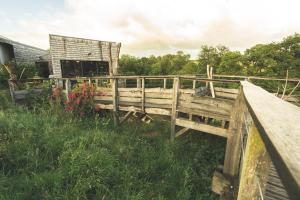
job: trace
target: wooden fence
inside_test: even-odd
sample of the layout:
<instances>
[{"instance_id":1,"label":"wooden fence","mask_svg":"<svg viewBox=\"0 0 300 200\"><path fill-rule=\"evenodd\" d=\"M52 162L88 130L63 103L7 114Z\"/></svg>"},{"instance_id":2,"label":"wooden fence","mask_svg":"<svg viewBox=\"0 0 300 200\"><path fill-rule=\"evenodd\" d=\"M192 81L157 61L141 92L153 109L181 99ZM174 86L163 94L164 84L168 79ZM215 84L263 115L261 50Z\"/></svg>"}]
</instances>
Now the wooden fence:
<instances>
[{"instance_id":1,"label":"wooden fence","mask_svg":"<svg viewBox=\"0 0 300 200\"><path fill-rule=\"evenodd\" d=\"M221 137L227 140L224 164L220 173L216 172L213 181L212 189L221 195L222 199L297 199L300 195L300 108L281 99L247 81L199 78L194 76L116 76L112 77L104 77L69 79L63 78L55 80L57 86L63 87L66 97L74 85L84 81L92 83L96 86L97 94L94 99L98 108L112 110L115 124L118 125L135 113L151 114L168 116L171 122L170 131L172 140L186 133L190 130L196 130ZM211 91L204 88L211 87L209 83L214 83L213 88L216 97L211 97Z\"/></svg>"}]
</instances>

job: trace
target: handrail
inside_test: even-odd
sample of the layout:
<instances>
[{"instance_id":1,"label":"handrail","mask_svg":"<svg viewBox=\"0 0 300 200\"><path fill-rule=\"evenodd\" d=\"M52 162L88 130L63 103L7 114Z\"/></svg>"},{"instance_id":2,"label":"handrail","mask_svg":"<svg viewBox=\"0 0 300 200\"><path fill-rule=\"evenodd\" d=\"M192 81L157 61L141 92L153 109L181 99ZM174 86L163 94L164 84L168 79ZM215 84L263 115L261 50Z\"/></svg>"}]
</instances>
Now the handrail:
<instances>
[{"instance_id":1,"label":"handrail","mask_svg":"<svg viewBox=\"0 0 300 200\"><path fill-rule=\"evenodd\" d=\"M246 81L241 81L244 97L248 109L256 127L263 140L267 150L283 182L291 197L300 197L300 108L294 105L284 101L261 88Z\"/></svg>"}]
</instances>

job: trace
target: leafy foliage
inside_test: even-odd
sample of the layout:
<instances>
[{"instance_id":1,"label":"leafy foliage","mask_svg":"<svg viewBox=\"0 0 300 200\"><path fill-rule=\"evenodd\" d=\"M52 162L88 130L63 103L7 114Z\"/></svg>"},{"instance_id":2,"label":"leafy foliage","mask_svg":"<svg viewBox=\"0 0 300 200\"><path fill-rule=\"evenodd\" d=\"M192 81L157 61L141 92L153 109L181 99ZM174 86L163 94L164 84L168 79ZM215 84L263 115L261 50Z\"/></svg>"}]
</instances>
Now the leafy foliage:
<instances>
[{"instance_id":1,"label":"leafy foliage","mask_svg":"<svg viewBox=\"0 0 300 200\"><path fill-rule=\"evenodd\" d=\"M178 74L206 74L206 66L209 65L214 67L216 73L221 74L244 75L272 76L285 77L286 73L286 70L289 70L289 77L300 77L300 34L296 33L283 39L281 42L266 44L258 44L248 49L242 53L238 51L230 51L227 47L219 45L215 47L205 45L201 46L197 60L190 60L190 55L186 54L181 51L174 55L170 54L156 57L154 56L138 58L133 56L123 55L120 60L120 68L122 74L131 75L155 75Z\"/></svg>"}]
</instances>

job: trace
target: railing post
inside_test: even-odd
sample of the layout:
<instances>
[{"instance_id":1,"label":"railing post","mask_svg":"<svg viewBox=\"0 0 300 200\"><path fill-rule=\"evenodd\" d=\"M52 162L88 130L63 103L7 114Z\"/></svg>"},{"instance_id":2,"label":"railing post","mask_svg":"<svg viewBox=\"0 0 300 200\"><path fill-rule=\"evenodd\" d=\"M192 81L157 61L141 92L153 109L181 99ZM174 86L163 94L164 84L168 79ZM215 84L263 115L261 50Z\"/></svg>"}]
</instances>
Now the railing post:
<instances>
[{"instance_id":1,"label":"railing post","mask_svg":"<svg viewBox=\"0 0 300 200\"><path fill-rule=\"evenodd\" d=\"M180 87L180 81L179 77L177 77L173 79L173 83L172 104L171 121L171 141L174 141L175 137L176 120L178 114L177 110L178 98L178 94Z\"/></svg>"},{"instance_id":2,"label":"railing post","mask_svg":"<svg viewBox=\"0 0 300 200\"><path fill-rule=\"evenodd\" d=\"M145 78L142 78L142 100L141 98L142 104L142 112L145 112Z\"/></svg>"},{"instance_id":3,"label":"railing post","mask_svg":"<svg viewBox=\"0 0 300 200\"><path fill-rule=\"evenodd\" d=\"M119 124L118 107L118 80L117 78L113 78L111 79L112 85L112 89L113 105L113 114L114 122L115 126L118 126Z\"/></svg>"},{"instance_id":4,"label":"railing post","mask_svg":"<svg viewBox=\"0 0 300 200\"><path fill-rule=\"evenodd\" d=\"M229 124L229 128L227 140L225 156L224 165L224 171L223 169L224 174L228 175L232 178L235 178L238 174L240 158L241 148L241 136L242 136L245 113L246 108L242 89L240 89L239 93L235 101L231 115Z\"/></svg>"},{"instance_id":5,"label":"railing post","mask_svg":"<svg viewBox=\"0 0 300 200\"><path fill-rule=\"evenodd\" d=\"M246 200L259 199L263 199L263 195L265 190L268 176L269 168L270 170L271 161L268 153L267 152L266 147L261 137L254 124L253 123L248 134L247 142L245 152L243 157L243 161L241 173L240 180L238 195L238 200Z\"/></svg>"},{"instance_id":6,"label":"railing post","mask_svg":"<svg viewBox=\"0 0 300 200\"><path fill-rule=\"evenodd\" d=\"M69 91L71 90L71 86L70 81L71 80L67 79L65 81L65 92L66 98L69 102Z\"/></svg>"},{"instance_id":7,"label":"railing post","mask_svg":"<svg viewBox=\"0 0 300 200\"><path fill-rule=\"evenodd\" d=\"M197 88L196 87L196 80L193 80L193 89Z\"/></svg>"},{"instance_id":8,"label":"railing post","mask_svg":"<svg viewBox=\"0 0 300 200\"><path fill-rule=\"evenodd\" d=\"M167 83L167 79L165 77L163 80L163 88L166 89Z\"/></svg>"},{"instance_id":9,"label":"railing post","mask_svg":"<svg viewBox=\"0 0 300 200\"><path fill-rule=\"evenodd\" d=\"M141 79L139 78L137 78L137 88L141 88Z\"/></svg>"}]
</instances>

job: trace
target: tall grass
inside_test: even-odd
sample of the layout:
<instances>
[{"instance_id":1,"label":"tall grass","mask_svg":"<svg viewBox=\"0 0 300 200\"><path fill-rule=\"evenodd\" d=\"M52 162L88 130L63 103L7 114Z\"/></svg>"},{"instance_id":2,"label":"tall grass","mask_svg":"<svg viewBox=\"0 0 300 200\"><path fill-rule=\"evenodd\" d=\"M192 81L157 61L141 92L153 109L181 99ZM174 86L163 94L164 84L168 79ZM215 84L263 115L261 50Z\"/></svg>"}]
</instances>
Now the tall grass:
<instances>
[{"instance_id":1,"label":"tall grass","mask_svg":"<svg viewBox=\"0 0 300 200\"><path fill-rule=\"evenodd\" d=\"M224 142L212 137L208 137L191 134L185 138L177 139L175 143L170 143L168 139L169 135L169 124L154 122L149 125L136 122L129 122L118 128L114 128L109 118L92 117L83 119L78 119L63 113L57 114L47 109L35 111L20 107L0 110L0 199L129 199L217 199L216 195L211 192L211 180L213 171L222 160L224 152ZM147 134L152 131L159 131L159 135L154 137Z\"/></svg>"}]
</instances>

